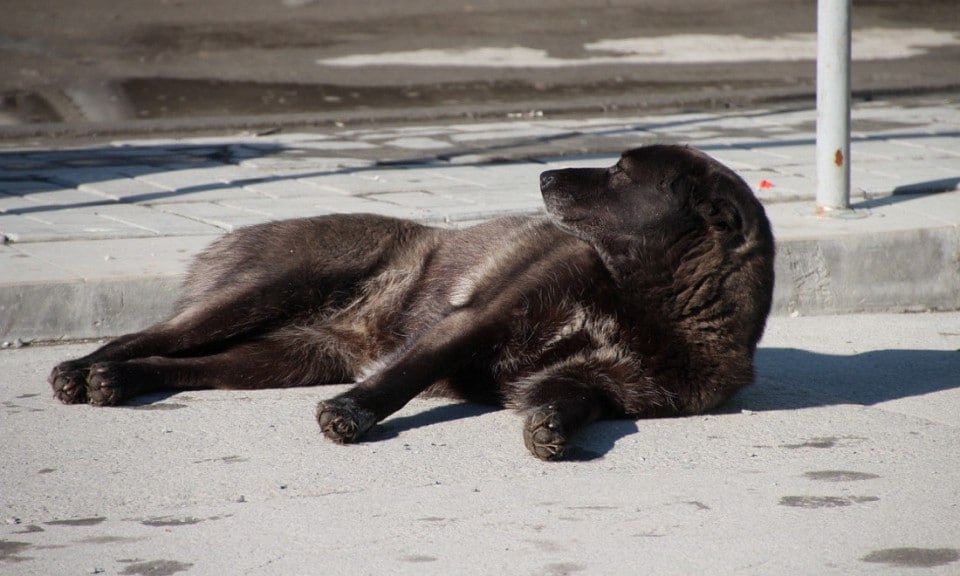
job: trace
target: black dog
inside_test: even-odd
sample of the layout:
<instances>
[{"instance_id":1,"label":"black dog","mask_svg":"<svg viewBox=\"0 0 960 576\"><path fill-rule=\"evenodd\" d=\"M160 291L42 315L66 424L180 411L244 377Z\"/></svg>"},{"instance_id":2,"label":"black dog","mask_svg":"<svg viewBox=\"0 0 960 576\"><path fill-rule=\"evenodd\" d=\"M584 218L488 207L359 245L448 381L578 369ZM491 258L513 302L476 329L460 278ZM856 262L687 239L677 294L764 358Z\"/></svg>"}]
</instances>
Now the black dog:
<instances>
[{"instance_id":1,"label":"black dog","mask_svg":"<svg viewBox=\"0 0 960 576\"><path fill-rule=\"evenodd\" d=\"M714 407L753 379L753 356L772 302L774 242L763 208L740 177L703 153L681 146L651 146L629 151L610 169L572 169L543 172L540 184L550 218L505 217L459 231L430 228L408 221L370 215L338 215L265 223L227 234L195 259L177 315L140 333L120 337L84 358L59 364L49 377L56 397L66 403L116 404L137 394L163 389L293 387L357 381L353 389L318 404L317 418L324 435L338 442L352 442L422 392L527 410L523 439L532 453L542 459L560 458L572 434L597 419L636 418L700 413Z\"/></svg>"}]
</instances>

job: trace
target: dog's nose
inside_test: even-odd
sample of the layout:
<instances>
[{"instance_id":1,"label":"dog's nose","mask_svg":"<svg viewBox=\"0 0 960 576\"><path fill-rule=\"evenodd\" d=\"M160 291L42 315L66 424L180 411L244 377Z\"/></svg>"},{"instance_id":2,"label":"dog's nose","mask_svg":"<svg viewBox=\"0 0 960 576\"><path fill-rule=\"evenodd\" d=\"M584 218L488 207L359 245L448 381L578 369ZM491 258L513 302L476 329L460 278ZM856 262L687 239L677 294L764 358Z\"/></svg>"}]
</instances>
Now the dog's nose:
<instances>
[{"instance_id":1,"label":"dog's nose","mask_svg":"<svg viewBox=\"0 0 960 576\"><path fill-rule=\"evenodd\" d=\"M549 188L556 182L556 178L555 171L544 171L540 176L540 186L541 190L545 190Z\"/></svg>"}]
</instances>

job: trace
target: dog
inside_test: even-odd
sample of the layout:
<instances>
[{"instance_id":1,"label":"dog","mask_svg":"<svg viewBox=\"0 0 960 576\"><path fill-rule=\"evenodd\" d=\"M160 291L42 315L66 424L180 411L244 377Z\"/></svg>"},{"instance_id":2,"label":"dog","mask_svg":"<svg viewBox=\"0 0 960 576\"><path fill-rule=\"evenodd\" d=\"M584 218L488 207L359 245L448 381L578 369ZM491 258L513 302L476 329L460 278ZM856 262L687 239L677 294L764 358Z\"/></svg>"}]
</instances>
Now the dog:
<instances>
[{"instance_id":1,"label":"dog","mask_svg":"<svg viewBox=\"0 0 960 576\"><path fill-rule=\"evenodd\" d=\"M196 257L185 279L182 298L173 317L136 334L119 337L89 355L55 366L48 381L61 402L113 406L134 396L163 389L254 389L356 382L352 389L319 403L315 416L324 435L337 443L352 443L419 394L438 395L522 410L524 444L534 456L546 460L562 459L575 432L598 419L643 418L698 414L713 409L754 378L753 357L772 304L774 241L764 209L741 178L710 156L687 146L653 145L627 151L611 168L549 170L539 177L546 217L503 217L460 230L441 229L384 216L347 214L277 221L250 226L225 235Z\"/></svg>"}]
</instances>

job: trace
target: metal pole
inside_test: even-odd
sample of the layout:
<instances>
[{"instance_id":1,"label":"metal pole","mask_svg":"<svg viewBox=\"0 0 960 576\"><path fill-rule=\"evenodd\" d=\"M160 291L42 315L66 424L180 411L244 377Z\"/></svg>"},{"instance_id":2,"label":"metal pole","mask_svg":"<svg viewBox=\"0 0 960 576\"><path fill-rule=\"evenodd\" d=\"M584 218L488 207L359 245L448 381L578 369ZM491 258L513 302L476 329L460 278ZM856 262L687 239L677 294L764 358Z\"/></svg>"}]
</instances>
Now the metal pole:
<instances>
[{"instance_id":1,"label":"metal pole","mask_svg":"<svg viewBox=\"0 0 960 576\"><path fill-rule=\"evenodd\" d=\"M848 210L850 205L850 99L851 21L852 0L818 0L817 52L817 132L816 141L817 177L816 214L822 216L828 215L832 212Z\"/></svg>"}]
</instances>

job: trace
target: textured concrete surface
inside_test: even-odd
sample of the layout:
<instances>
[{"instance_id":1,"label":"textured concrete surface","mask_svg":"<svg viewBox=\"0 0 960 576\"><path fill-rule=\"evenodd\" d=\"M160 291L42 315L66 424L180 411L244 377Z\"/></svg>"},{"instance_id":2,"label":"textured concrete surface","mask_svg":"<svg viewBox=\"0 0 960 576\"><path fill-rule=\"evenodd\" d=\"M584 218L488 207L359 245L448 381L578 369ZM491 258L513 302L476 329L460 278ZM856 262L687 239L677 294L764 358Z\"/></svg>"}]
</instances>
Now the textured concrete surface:
<instances>
[{"instance_id":1,"label":"textured concrete surface","mask_svg":"<svg viewBox=\"0 0 960 576\"><path fill-rule=\"evenodd\" d=\"M5 574L498 574L956 574L960 568L960 313L773 317L757 356L758 380L715 414L691 418L597 423L576 440L576 462L544 463L530 456L522 444L520 414L420 398L380 425L370 442L340 447L321 438L313 417L314 404L342 387L247 392L199 391L144 397L130 407L63 406L52 399L44 377L55 363L90 350L90 344L0 350L0 573Z\"/></svg>"},{"instance_id":2,"label":"textured concrete surface","mask_svg":"<svg viewBox=\"0 0 960 576\"><path fill-rule=\"evenodd\" d=\"M0 290L0 337L3 341L95 337L134 331L163 318L175 299L177 282L190 258L216 236L240 226L271 219L344 212L371 212L410 218L442 226L462 226L497 215L542 212L537 176L545 169L566 166L609 166L623 149L655 142L686 142L702 148L737 170L766 204L779 244L775 314L805 314L960 309L960 104L953 100L869 103L854 110L852 156L853 212L842 218L818 219L813 216L815 111L806 109L567 120L523 119L499 122L335 130L320 133L236 134L204 138L117 141L103 146L65 149L5 149L0 152Z\"/></svg>"}]
</instances>

